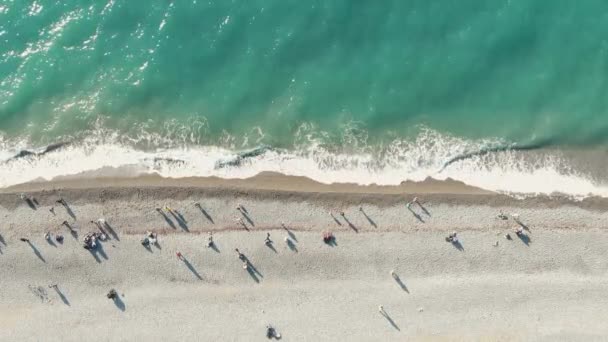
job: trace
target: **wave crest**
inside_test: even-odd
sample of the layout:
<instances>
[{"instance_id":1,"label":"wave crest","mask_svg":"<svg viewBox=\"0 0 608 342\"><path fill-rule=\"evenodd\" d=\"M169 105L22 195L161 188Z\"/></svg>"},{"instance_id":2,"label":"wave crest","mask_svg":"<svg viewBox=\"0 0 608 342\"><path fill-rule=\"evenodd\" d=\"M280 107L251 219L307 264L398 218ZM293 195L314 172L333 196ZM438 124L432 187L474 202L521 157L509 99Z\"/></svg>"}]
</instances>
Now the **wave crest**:
<instances>
[{"instance_id":1,"label":"wave crest","mask_svg":"<svg viewBox=\"0 0 608 342\"><path fill-rule=\"evenodd\" d=\"M502 140L467 140L422 127L413 139L394 139L386 143L369 144L366 132L355 125L346 128L342 137L336 137L317 129L312 124L302 124L296 131L292 146L288 148L265 148L243 153L241 147L264 141L264 133L258 128L253 128L250 136L238 138L225 133L219 145L201 144L207 124L202 121L185 125L167 123L164 133L148 133L145 123L137 128L137 135L130 136L98 126L95 132L82 137L72 137L74 142L48 153L27 155L17 159L10 159L28 140L9 140L0 136L0 157L7 161L0 164L0 186L4 187L35 180L50 180L56 177L106 169L130 170L126 176L155 173L165 177L199 177L248 178L265 171L277 172L289 175L304 176L323 183L345 183L395 185L405 181L421 181L429 177L441 180L449 178L489 190L511 193L548 194L557 192L574 196L600 195L608 197L608 185L580 171L558 150L508 148ZM218 162L235 160L239 163L224 163L223 167L218 167Z\"/></svg>"}]
</instances>

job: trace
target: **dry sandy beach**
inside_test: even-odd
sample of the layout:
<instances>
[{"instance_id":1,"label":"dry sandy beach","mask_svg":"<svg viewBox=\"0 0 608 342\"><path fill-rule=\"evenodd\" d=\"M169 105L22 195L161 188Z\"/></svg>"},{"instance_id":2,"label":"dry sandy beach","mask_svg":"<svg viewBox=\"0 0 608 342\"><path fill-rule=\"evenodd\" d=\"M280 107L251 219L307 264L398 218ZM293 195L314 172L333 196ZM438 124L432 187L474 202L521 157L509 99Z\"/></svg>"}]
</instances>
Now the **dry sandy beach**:
<instances>
[{"instance_id":1,"label":"dry sandy beach","mask_svg":"<svg viewBox=\"0 0 608 342\"><path fill-rule=\"evenodd\" d=\"M286 341L468 340L604 340L608 334L608 260L604 254L608 247L608 200L593 198L578 202L563 198L537 197L521 200L476 189L454 182L428 182L391 187L340 185L323 185L301 178L266 174L247 180L192 179L172 180L149 176L136 179L63 179L52 182L35 183L4 189L0 194L0 341L165 340L202 341L263 341L267 324L272 324ZM109 237L95 253L82 249L82 236L97 229L89 221L104 218L110 226ZM529 230L522 240L513 233L516 222L496 218L498 212L517 213ZM159 233L159 245L146 249L139 243L147 230ZM64 244L47 242L43 236L46 231L64 234ZM252 273L243 269L234 249L238 249L251 260ZM326 245L321 238L323 231L333 231L337 245ZM445 242L445 235L457 230L461 247ZM34 210L18 196L23 192L38 200ZM413 213L404 204L418 195L425 209L412 205ZM208 232L213 231L217 249L205 247ZM158 213L154 208L168 206L176 210L176 215ZM61 223L66 219L79 235L76 240ZM114 287L120 300L110 301L105 294ZM272 235L273 249L263 244L267 231ZM64 197L71 212L54 201ZM235 209L240 204L247 210L246 216ZM401 284L389 274L393 269L399 277ZM294 242L290 247L283 241L287 236ZM192 203L200 202L205 214ZM176 258L178 250L187 261ZM385 315L379 314L379 305L384 307ZM47 285L58 284L57 291ZM236 221L240 218L247 228Z\"/></svg>"}]
</instances>

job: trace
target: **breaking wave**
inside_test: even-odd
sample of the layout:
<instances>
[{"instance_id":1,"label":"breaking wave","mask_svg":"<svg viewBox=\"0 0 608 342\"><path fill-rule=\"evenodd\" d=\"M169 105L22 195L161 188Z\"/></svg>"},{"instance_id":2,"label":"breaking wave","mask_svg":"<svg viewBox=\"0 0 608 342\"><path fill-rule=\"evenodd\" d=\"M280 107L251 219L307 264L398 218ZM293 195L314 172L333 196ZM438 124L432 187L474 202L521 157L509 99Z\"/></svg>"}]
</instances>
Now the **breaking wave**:
<instances>
[{"instance_id":1,"label":"breaking wave","mask_svg":"<svg viewBox=\"0 0 608 342\"><path fill-rule=\"evenodd\" d=\"M28 143L26 139L19 140L0 139L0 186L5 187L31 181L50 180L56 177L95 171L97 176L122 176L127 177L150 174L173 178L215 176L225 178L248 178L265 171L277 172L287 175L304 176L323 183L343 183L397 185L404 181L421 181L430 176L441 181L449 178L488 190L514 194L551 194L558 193L578 197L591 196L608 196L608 184L576 169L575 165L559 151L528 146L520 147L497 140L467 140L423 128L413 139L395 139L386 143L368 144L365 131L348 128L338 141L328 138L326 134L308 125L302 125L295 135L293 145L287 148L258 144L258 140L247 137L241 137L247 144L238 144L236 137L225 137L220 145L189 144L184 140L170 145L167 138L145 136L138 139L126 138L117 132L101 129L84 137L71 137L71 141L34 149L24 149Z\"/></svg>"}]
</instances>

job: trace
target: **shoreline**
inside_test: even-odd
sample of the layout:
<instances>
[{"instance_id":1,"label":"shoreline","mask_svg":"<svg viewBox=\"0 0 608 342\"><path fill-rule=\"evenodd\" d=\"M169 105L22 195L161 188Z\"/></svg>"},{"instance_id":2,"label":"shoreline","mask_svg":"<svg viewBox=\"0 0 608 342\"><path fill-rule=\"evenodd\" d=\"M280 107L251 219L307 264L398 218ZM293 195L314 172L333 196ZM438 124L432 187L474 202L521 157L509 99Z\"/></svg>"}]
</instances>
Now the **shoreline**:
<instances>
[{"instance_id":1,"label":"shoreline","mask_svg":"<svg viewBox=\"0 0 608 342\"><path fill-rule=\"evenodd\" d=\"M592 196L579 199L566 195L529 194L521 196L499 193L475 187L453 179L437 180L430 177L421 182L405 181L398 185L364 185L349 183L321 183L306 177L290 176L272 172L263 172L253 177L241 179L210 177L166 178L158 175L144 175L133 177L85 177L79 175L60 177L50 181L36 181L0 188L0 204L14 202L7 199L13 195L24 193L31 193L46 196L65 194L79 198L85 193L97 194L110 192L119 193L125 189L132 189L138 192L152 193L163 198L173 197L178 198L196 193L202 196L239 196L250 195L255 199L282 198L298 200L323 199L346 205L368 202L381 207L403 204L413 197L421 197L433 202L451 205L487 205L491 207L538 207L557 208L564 205L597 211L608 210L608 197Z\"/></svg>"},{"instance_id":2,"label":"shoreline","mask_svg":"<svg viewBox=\"0 0 608 342\"><path fill-rule=\"evenodd\" d=\"M494 192L468 185L462 182L450 179L446 180L437 180L430 177L421 182L405 181L398 185L363 185L351 183L333 183L329 184L318 182L309 178L300 176L290 176L274 172L262 172L252 177L242 178L199 177L168 178L153 174L130 177L100 177L92 175L78 175L57 177L49 181L34 181L7 187L0 190L1 192L38 191L56 189L116 188L125 187L180 187L245 189L250 190L264 190L298 192L324 192L353 193L394 194L410 193L469 194L494 194Z\"/></svg>"}]
</instances>

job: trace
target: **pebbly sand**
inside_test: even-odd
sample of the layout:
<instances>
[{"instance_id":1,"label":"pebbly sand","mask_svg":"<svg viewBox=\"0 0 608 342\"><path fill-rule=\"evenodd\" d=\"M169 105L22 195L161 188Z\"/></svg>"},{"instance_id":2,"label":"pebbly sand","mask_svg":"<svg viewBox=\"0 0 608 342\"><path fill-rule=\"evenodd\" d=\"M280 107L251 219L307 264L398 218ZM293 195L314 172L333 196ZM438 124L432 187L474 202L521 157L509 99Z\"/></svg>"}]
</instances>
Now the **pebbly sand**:
<instances>
[{"instance_id":1,"label":"pebbly sand","mask_svg":"<svg viewBox=\"0 0 608 342\"><path fill-rule=\"evenodd\" d=\"M191 179L173 180L145 177L134 179L70 179L22 185L0 192L0 341L161 340L211 341L216 340L265 341L265 325L272 324L286 341L323 340L373 341L378 340L601 340L608 336L608 259L604 256L608 246L608 200L594 197L578 203L564 198L537 197L519 200L450 182L429 181L392 187L317 184L306 179L267 174L248 180ZM94 254L82 248L83 235L97 230L90 220L107 219L109 237ZM522 240L513 233L516 222L495 217L501 211L518 214L528 230ZM147 230L159 233L159 245L145 248L139 242ZM43 236L46 231L64 234L64 244L49 244ZM234 250L238 248L251 260L252 272L244 270ZM321 238L322 231L332 231L336 237L336 246L326 245ZM33 210L18 195L24 191L40 203ZM445 235L458 230L461 246L445 242ZM414 204L410 212L404 203L415 196L420 198L426 211ZM207 231L213 231L217 249L206 248ZM105 296L112 287L118 291L120 300L112 301ZM175 215L165 212L166 218L154 209L167 206L176 210ZM66 219L79 235L77 241L63 225ZM263 244L267 231L272 235L274 250ZM65 198L72 214L55 200ZM239 203L247 210L247 217L235 209ZM389 274L393 269L399 277L401 284ZM179 250L187 261L180 261L175 254ZM193 205L199 201L207 216ZM286 236L294 242L290 248L284 241ZM378 306L383 305L386 316L379 313ZM504 239L509 232L513 240Z\"/></svg>"}]
</instances>

